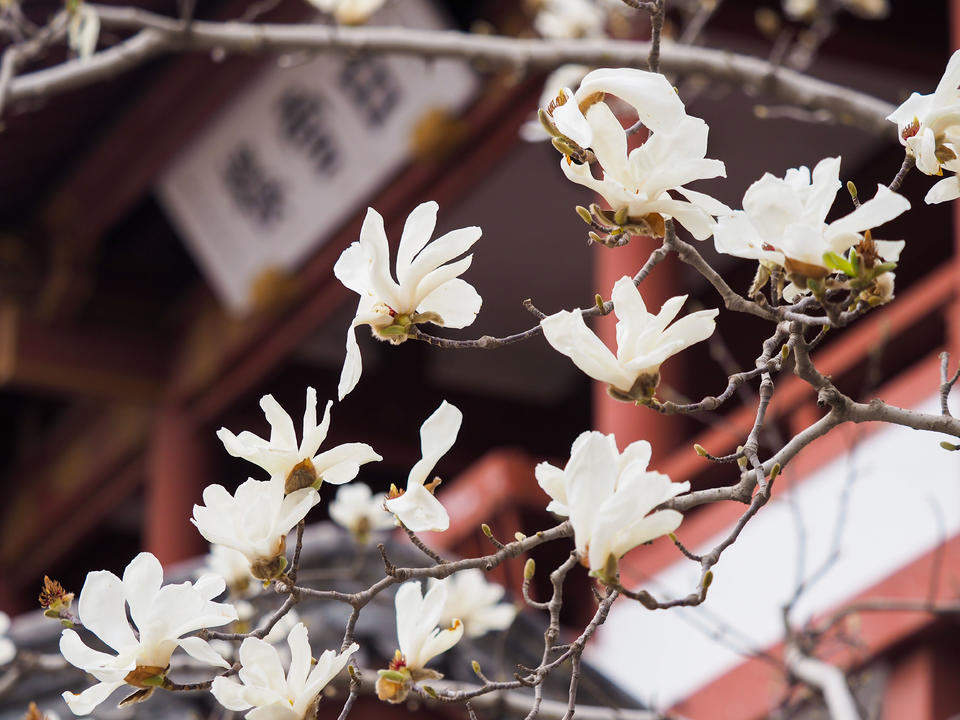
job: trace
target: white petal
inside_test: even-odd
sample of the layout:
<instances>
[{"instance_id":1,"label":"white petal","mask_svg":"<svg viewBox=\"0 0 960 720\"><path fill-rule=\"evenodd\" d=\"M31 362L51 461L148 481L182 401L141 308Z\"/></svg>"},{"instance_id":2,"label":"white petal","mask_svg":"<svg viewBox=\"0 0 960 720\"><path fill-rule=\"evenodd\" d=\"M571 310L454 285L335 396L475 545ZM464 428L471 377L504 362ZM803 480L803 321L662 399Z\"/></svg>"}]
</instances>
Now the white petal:
<instances>
[{"instance_id":1,"label":"white petal","mask_svg":"<svg viewBox=\"0 0 960 720\"><path fill-rule=\"evenodd\" d=\"M440 405L422 425L420 430L422 458L413 467L408 475L407 487L408 491L414 486L423 484L438 461L453 445L459 432L463 417L461 411L450 403L443 401Z\"/></svg>"},{"instance_id":2,"label":"white petal","mask_svg":"<svg viewBox=\"0 0 960 720\"><path fill-rule=\"evenodd\" d=\"M338 399L342 401L356 386L362 374L362 360L360 350L355 335L356 327L354 323L347 329L346 340L346 353L338 384Z\"/></svg>"},{"instance_id":3,"label":"white petal","mask_svg":"<svg viewBox=\"0 0 960 720\"><path fill-rule=\"evenodd\" d=\"M418 205L410 214L406 220L398 249L396 264L397 279L402 285L408 280L410 265L419 252L427 245L434 231L437 218L438 204L432 200Z\"/></svg>"},{"instance_id":4,"label":"white petal","mask_svg":"<svg viewBox=\"0 0 960 720\"><path fill-rule=\"evenodd\" d=\"M441 316L443 327L460 328L466 327L473 323L482 305L482 298L473 286L460 278L454 278L440 285L422 300L417 308L418 313L433 312Z\"/></svg>"},{"instance_id":5,"label":"white petal","mask_svg":"<svg viewBox=\"0 0 960 720\"><path fill-rule=\"evenodd\" d=\"M935 204L943 202L951 201L960 197L960 177L953 175L952 176L941 179L931 187L924 199L927 204Z\"/></svg>"},{"instance_id":6,"label":"white petal","mask_svg":"<svg viewBox=\"0 0 960 720\"><path fill-rule=\"evenodd\" d=\"M72 712L76 715L88 715L113 692L124 684L123 680L114 682L100 682L88 688L79 694L75 694L69 691L62 693L62 697Z\"/></svg>"},{"instance_id":7,"label":"white petal","mask_svg":"<svg viewBox=\"0 0 960 720\"><path fill-rule=\"evenodd\" d=\"M554 349L570 358L578 368L593 378L609 384L625 392L630 390L635 378L624 371L613 354L595 334L587 328L579 309L572 311L562 311L541 320L540 324L543 329L545 338Z\"/></svg>"},{"instance_id":8,"label":"white petal","mask_svg":"<svg viewBox=\"0 0 960 720\"><path fill-rule=\"evenodd\" d=\"M581 83L576 95L578 102L597 92L606 92L616 96L633 106L637 111L639 118L647 128L654 132L666 129L679 122L685 113L683 104L675 90L663 75L630 68L603 68L588 73Z\"/></svg>"},{"instance_id":9,"label":"white petal","mask_svg":"<svg viewBox=\"0 0 960 720\"><path fill-rule=\"evenodd\" d=\"M121 651L138 643L127 620L123 584L114 574L107 571L89 572L82 588L78 604L78 614L83 625L116 651Z\"/></svg>"},{"instance_id":10,"label":"white petal","mask_svg":"<svg viewBox=\"0 0 960 720\"><path fill-rule=\"evenodd\" d=\"M189 655L193 658L205 664L226 668L230 668L231 664L224 659L219 653L214 650L208 642L197 636L193 636L184 638L179 641L180 646Z\"/></svg>"},{"instance_id":11,"label":"white petal","mask_svg":"<svg viewBox=\"0 0 960 720\"><path fill-rule=\"evenodd\" d=\"M241 684L232 679L219 676L213 679L211 690L212 695L216 698L219 703L229 710L236 711L245 711L252 707L251 703L247 701L246 696L245 687Z\"/></svg>"},{"instance_id":12,"label":"white petal","mask_svg":"<svg viewBox=\"0 0 960 720\"><path fill-rule=\"evenodd\" d=\"M449 515L439 500L422 485L414 484L398 497L386 501L386 506L406 527L415 532L435 531L440 532L449 529Z\"/></svg>"}]
</instances>

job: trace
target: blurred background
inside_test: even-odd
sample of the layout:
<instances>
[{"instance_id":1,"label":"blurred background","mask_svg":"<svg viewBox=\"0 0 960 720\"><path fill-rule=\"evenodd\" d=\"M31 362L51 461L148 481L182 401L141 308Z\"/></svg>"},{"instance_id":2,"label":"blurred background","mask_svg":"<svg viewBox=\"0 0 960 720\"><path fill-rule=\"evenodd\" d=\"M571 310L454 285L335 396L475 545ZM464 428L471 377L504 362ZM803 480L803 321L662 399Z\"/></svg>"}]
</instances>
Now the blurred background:
<instances>
[{"instance_id":1,"label":"blurred background","mask_svg":"<svg viewBox=\"0 0 960 720\"><path fill-rule=\"evenodd\" d=\"M141 548L172 564L207 552L187 518L203 487L216 481L232 489L251 469L222 451L215 429L267 431L257 400L269 392L296 418L308 384L333 399L356 298L333 278L332 264L357 234L367 205L382 213L394 243L410 210L425 199L440 202L438 233L471 224L484 228L467 278L485 299L476 323L455 336L505 335L533 325L520 302L529 297L544 313L585 304L639 267L655 244L639 239L616 251L586 245L586 229L572 208L592 198L563 178L550 144L523 142L517 134L537 106L544 79L456 62L370 56L223 57L215 54L161 58L113 80L9 112L0 139L0 449L0 608L13 614L32 609L44 573L78 591L88 569L121 570ZM765 717L780 704L787 679L761 655L778 650L784 631L781 608L805 578L817 576L791 609L798 624L860 597L954 599L960 587L960 466L931 436L867 427L837 431L802 453L784 476L777 495L716 569L716 580L704 608L657 613L618 603L590 656L594 666L639 701L710 719ZM419 455L418 426L444 398L463 409L460 439L437 467L453 527L430 544L464 556L489 550L478 526L486 521L501 538L552 524L531 469L541 459L563 464L575 436L590 427L654 444L653 467L700 488L733 482L729 467L710 465L691 450L696 442L718 455L733 451L751 426L756 398L749 393L708 417L676 418L614 402L540 339L492 351L442 351L413 341L394 348L360 334L365 376L346 402L335 404L329 443L368 442L385 458L363 468L360 479L379 491L401 483ZM931 179L914 173L903 187L916 209L883 229L882 238L906 238L893 305L825 341L816 355L821 369L854 396L935 409L940 350L960 350L957 249L952 206L922 204ZM895 175L903 156L892 124L886 137L765 104L762 91L685 78L676 81L689 110L711 125L709 157L725 160L728 178L694 186L737 208L746 186L761 175L842 154L841 178L855 180L864 198ZM960 713L960 633L955 620L903 612L866 614L827 646L829 659L861 673L860 692L889 718L947 718ZM931 92L942 72L960 25L960 3L893 0L890 16L877 22L842 12L810 71L898 104L910 91ZM696 398L721 391L730 372L752 367L766 324L721 311L717 342L699 344L664 367L664 398ZM392 0L371 22L532 35L530 12L514 2ZM783 34L803 31L798 23L769 24L772 1L726 0L699 42L767 57ZM689 592L695 568L668 542L657 542L624 560L625 583L666 594ZM779 379L765 442L772 448L820 416L808 388L786 376ZM650 307L675 294L689 294L688 306L717 306L718 298L702 279L669 258L643 283ZM710 506L691 512L678 534L690 548L705 545L734 521L740 507ZM747 289L752 264L714 253L709 240L701 249L737 290ZM259 8L261 20L308 21L313 10L298 0L277 0ZM248 0L199 1L197 17L226 20L251 11ZM594 607L585 581L565 607L564 623L582 626ZM518 594L521 566L507 564L494 577ZM60 6L40 0L23 9L44 19ZM173 2L144 0L143 8L176 15ZM544 569L566 553L549 547L536 557ZM838 195L834 214L852 209L846 194ZM644 38L643 23L620 32Z\"/></svg>"}]
</instances>

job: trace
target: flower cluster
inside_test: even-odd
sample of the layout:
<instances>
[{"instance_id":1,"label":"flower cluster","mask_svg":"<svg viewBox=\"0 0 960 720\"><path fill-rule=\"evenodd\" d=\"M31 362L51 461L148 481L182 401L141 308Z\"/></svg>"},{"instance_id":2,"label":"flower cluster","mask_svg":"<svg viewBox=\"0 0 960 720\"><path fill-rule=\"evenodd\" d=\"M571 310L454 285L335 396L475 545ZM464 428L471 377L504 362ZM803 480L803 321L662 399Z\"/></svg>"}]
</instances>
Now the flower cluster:
<instances>
[{"instance_id":1,"label":"flower cluster","mask_svg":"<svg viewBox=\"0 0 960 720\"><path fill-rule=\"evenodd\" d=\"M895 263L904 245L903 241L867 241L864 233L897 217L911 207L908 199L879 184L875 196L861 204L845 216L827 223L826 219L842 184L839 179L840 157L822 159L811 172L807 167L789 169L782 179L767 173L748 188L743 199L743 209L719 219L713 236L718 252L755 260L767 271L780 269L792 282L785 290L784 298L792 302L800 293L808 291L808 280L821 280L837 269L843 255L853 248L858 248L854 257L862 259L861 274L869 272L870 280L893 268L883 263Z\"/></svg>"}]
</instances>

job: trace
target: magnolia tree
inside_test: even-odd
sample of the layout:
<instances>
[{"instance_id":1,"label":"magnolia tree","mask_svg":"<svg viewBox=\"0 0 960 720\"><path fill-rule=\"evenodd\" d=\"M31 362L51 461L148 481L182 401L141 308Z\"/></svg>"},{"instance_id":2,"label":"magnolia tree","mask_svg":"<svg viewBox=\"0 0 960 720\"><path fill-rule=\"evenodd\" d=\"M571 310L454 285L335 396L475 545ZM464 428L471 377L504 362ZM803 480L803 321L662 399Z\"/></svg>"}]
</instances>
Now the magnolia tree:
<instances>
[{"instance_id":1,"label":"magnolia tree","mask_svg":"<svg viewBox=\"0 0 960 720\"><path fill-rule=\"evenodd\" d=\"M123 687L121 705L148 701L158 693L210 693L222 707L253 720L299 720L316 716L327 685L336 680L350 687L338 717L344 720L361 692L395 704L414 696L427 702L461 703L467 715L509 691L523 690L526 717L574 717L583 650L616 602L638 603L653 613L706 601L716 563L770 498L777 476L805 446L845 423L880 422L960 438L960 421L950 415L947 398L958 376L942 358L941 414L915 412L877 399L858 403L819 371L810 353L824 337L882 309L894 296L896 264L907 243L882 237L884 224L911 210L898 188L912 169L931 177L927 204L960 198L960 52L951 59L932 94L914 94L897 109L857 91L816 80L801 73L842 12L881 18L887 9L883 0L787 1L783 12L810 25L780 64L699 46L697 40L717 5L716 0L651 0L541 0L533 5L538 39L362 26L383 0L313 0L330 22L296 26L193 21L188 5L178 19L141 10L72 0L44 26L32 24L13 1L2 6L2 28L9 41L0 70L0 100L42 97L111 76L160 53L217 49L229 52L352 50L480 59L492 65L552 68L537 120L523 128L525 138L549 140L559 152L559 172L586 190L578 212L593 242L614 252L638 235L661 240L641 268L598 291L594 303L545 315L528 302L537 324L513 336L466 339L435 336L429 327L468 328L482 309L482 291L463 279L482 235L479 227L460 228L433 239L438 204L426 201L411 212L393 252L378 211L369 208L358 239L338 259L333 274L360 298L349 328L337 399L343 403L362 378L362 358L355 334L364 326L385 343L425 342L443 349L495 348L541 338L619 400L669 415L707 413L755 387L756 419L735 453L719 457L696 445L698 454L729 469L726 485L695 491L650 467L651 445L586 430L574 442L563 468L541 462L534 473L557 525L503 544L484 526L492 552L456 561L440 557L416 533L448 530L451 519L437 495L433 467L456 441L463 414L446 400L420 426L421 459L410 469L405 486L377 496L355 478L381 455L364 442L325 446L333 402L327 402L319 422L315 389L307 388L302 429L269 394L260 401L271 436L222 429L217 433L227 453L250 461L254 475L232 492L218 484L207 487L191 521L213 547L203 574L193 582L165 585L159 561L147 552L134 557L120 578L107 571L91 571L77 597L49 579L40 598L47 615L62 622L62 658L91 677L63 697L75 715L88 715ZM904 160L864 198L843 177L841 157L814 158L780 177L766 172L746 189L739 209L686 187L698 179L725 177L724 162L708 156L708 125L688 113L675 79L695 73L737 86L759 84L784 105L877 130L903 146ZM570 550L561 565L541 570L528 558L523 573L523 600L546 625L541 660L504 680L490 680L474 662L475 684L445 682L430 663L463 639L509 628L516 611L483 573L549 542ZM340 486L328 514L362 544L378 532L398 525L430 562L414 568L395 565L382 545L383 576L365 588L347 593L298 578L304 528L324 482ZM733 319L746 314L767 322L752 368L731 374L720 394L684 404L659 399L660 367L676 354L711 337L721 309ZM843 672L817 658L817 645L836 617L825 625L786 626L785 673L821 694L834 718L861 717ZM620 584L620 558L665 534L700 571L699 581L682 597L661 597ZM816 391L821 416L765 453L759 443L776 377L792 373ZM644 300L644 281L668 255L675 255L713 286L716 307L685 311L687 296L673 297L651 312ZM394 594L397 652L379 668L358 666L355 623L373 599ZM702 555L689 552L674 534L692 508L726 500L744 504L742 513L726 537ZM577 563L588 568L597 605L592 619L570 642L559 643L564 580ZM338 647L315 647L295 611L303 603L340 603L350 612ZM717 250L757 269L752 286L738 293L699 250L711 240ZM19 71L52 45L66 41L78 57L22 75ZM589 318L616 313L616 348L609 347L589 328ZM607 34L622 21L645 23L650 41L614 40ZM553 674L569 678L567 702L544 698L544 681ZM208 680L186 684L177 680L177 666L186 659L208 670ZM248 601L252 593L275 595L274 609L258 617ZM16 669L18 651L0 639L0 661ZM534 598L532 579L548 573L552 593ZM110 47L99 48L102 27L126 36ZM675 38L661 43L664 23L674 13ZM948 610L929 603L905 604L903 609ZM944 440L930 452L956 451L960 446ZM630 151L629 138L641 130L646 140ZM832 210L840 194L851 211Z\"/></svg>"}]
</instances>

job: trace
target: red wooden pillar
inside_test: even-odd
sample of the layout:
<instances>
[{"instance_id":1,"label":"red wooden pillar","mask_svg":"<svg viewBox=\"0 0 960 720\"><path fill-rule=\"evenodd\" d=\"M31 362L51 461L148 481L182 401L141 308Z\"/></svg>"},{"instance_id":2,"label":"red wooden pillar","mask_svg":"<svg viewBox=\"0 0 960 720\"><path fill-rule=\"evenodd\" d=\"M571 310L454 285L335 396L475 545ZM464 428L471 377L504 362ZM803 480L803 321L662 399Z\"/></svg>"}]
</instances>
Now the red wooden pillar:
<instances>
[{"instance_id":1,"label":"red wooden pillar","mask_svg":"<svg viewBox=\"0 0 960 720\"><path fill-rule=\"evenodd\" d=\"M650 409L615 400L609 396L604 383L593 383L593 425L602 433L614 433L621 449L634 440L645 439L651 443L653 451L653 468L660 459L665 458L682 437L682 418L678 416L663 416ZM659 240L651 238L634 238L625 246L614 249L597 247L595 257L594 276L595 290L608 300L615 282L625 275L634 275L644 264L652 251L659 247ZM653 269L640 286L640 291L649 312L657 312L665 299L683 292L676 280L678 268L673 258L667 258ZM684 358L681 354L671 358L664 366L661 373L663 383L682 389L683 366ZM612 314L594 320L594 328L611 350L616 348L616 317Z\"/></svg>"},{"instance_id":2,"label":"red wooden pillar","mask_svg":"<svg viewBox=\"0 0 960 720\"><path fill-rule=\"evenodd\" d=\"M898 660L892 670L884 694L882 720L900 720L905 717L914 720L945 720L956 716L960 710L960 685L956 681L955 646L951 646L946 642L934 642L932 638L928 638L925 642ZM955 642L955 636L951 640Z\"/></svg>"},{"instance_id":3,"label":"red wooden pillar","mask_svg":"<svg viewBox=\"0 0 960 720\"><path fill-rule=\"evenodd\" d=\"M203 487L211 482L213 476L209 442L205 442L191 417L177 406L165 406L159 411L148 454L148 473L146 496L144 546L165 565L205 553L207 544L190 522L193 504L200 500Z\"/></svg>"}]
</instances>

